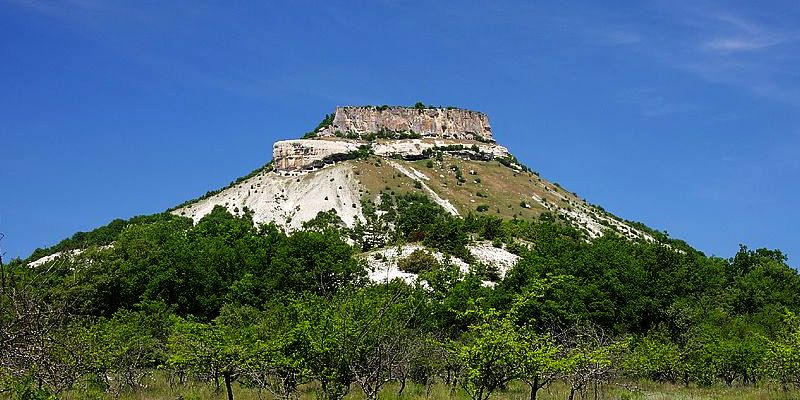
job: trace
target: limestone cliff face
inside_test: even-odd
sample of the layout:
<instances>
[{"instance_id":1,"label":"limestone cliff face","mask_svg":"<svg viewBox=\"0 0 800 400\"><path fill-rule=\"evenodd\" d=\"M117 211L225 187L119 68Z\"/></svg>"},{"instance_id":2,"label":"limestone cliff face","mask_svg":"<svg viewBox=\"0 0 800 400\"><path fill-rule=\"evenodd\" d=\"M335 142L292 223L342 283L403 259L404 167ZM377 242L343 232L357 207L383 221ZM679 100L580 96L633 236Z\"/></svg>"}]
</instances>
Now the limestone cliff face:
<instances>
[{"instance_id":1,"label":"limestone cliff face","mask_svg":"<svg viewBox=\"0 0 800 400\"><path fill-rule=\"evenodd\" d=\"M275 169L281 171L293 171L311 168L323 167L325 158L338 154L345 154L358 149L358 144L345 141L309 140L300 139L298 140L288 140L276 142L273 146L273 160Z\"/></svg>"},{"instance_id":2,"label":"limestone cliff face","mask_svg":"<svg viewBox=\"0 0 800 400\"><path fill-rule=\"evenodd\" d=\"M379 143L367 143L358 141L336 140L321 140L300 139L280 141L276 142L273 147L273 167L280 172L287 172L317 169L337 159L336 155L343 155L356 150L363 145L369 146L374 155L389 157L396 156L407 160L424 158L425 151L461 143L453 140L422 140L418 139L392 140ZM510 155L505 147L491 143L472 143L463 146L463 150L452 150L448 153L466 158L487 160Z\"/></svg>"},{"instance_id":3,"label":"limestone cliff face","mask_svg":"<svg viewBox=\"0 0 800 400\"><path fill-rule=\"evenodd\" d=\"M413 132L425 137L447 139L493 141L492 131L486 114L474 111L450 108L432 108L420 109L404 107L394 107L382 108L370 106L364 107L338 107L331 125L320 130L317 134L322 137L341 135L354 134L360 138L364 135L371 133L386 132Z\"/></svg>"}]
</instances>

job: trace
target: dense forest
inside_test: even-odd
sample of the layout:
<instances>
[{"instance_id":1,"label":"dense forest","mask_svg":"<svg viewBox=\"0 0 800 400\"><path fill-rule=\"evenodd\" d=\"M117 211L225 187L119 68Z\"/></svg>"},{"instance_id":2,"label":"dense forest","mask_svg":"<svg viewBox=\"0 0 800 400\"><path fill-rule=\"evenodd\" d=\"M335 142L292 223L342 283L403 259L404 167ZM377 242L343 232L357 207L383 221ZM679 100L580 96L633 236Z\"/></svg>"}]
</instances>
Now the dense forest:
<instances>
[{"instance_id":1,"label":"dense forest","mask_svg":"<svg viewBox=\"0 0 800 400\"><path fill-rule=\"evenodd\" d=\"M502 219L485 215L453 217L421 195L386 196L379 204L365 203L367 220L348 230L334 213L323 213L290 236L274 225L255 226L247 213L237 218L219 207L198 222L166 213L123 221L69 239L49 250L38 250L30 260L62 250L66 255L32 267L24 260L13 260L3 268L0 302L0 397L37 400L74 392L99 399L142 390L156 372L168 377L171 386L204 381L232 400L240 389L253 388L279 399L296 399L300 387L312 384L319 399L337 400L357 390L365 399L376 399L390 384L401 396L407 385L445 385L473 400L492 399L513 383L527 385L530 400L551 384L566 385L568 398L590 398L600 387L648 381L700 387L769 385L792 393L800 382L800 277L779 250L740 248L732 259L709 257L661 233L658 242L630 241L611 233L593 240L545 213L536 221ZM422 250L401 261L404 269L420 274L417 283L368 281L363 251L413 242L471 263L469 273ZM521 257L504 276L471 258L466 246L474 240L487 240Z\"/></svg>"}]
</instances>

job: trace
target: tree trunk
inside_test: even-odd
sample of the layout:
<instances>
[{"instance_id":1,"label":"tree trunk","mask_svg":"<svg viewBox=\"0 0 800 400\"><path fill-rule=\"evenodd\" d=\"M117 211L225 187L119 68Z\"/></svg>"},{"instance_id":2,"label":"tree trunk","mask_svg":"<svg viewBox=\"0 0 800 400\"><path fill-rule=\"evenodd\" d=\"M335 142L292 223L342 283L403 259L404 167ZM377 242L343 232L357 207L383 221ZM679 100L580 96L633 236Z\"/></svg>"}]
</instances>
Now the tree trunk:
<instances>
[{"instance_id":1,"label":"tree trunk","mask_svg":"<svg viewBox=\"0 0 800 400\"><path fill-rule=\"evenodd\" d=\"M568 400L574 400L575 390L575 389L573 386L570 390L570 394L569 395Z\"/></svg>"},{"instance_id":2,"label":"tree trunk","mask_svg":"<svg viewBox=\"0 0 800 400\"><path fill-rule=\"evenodd\" d=\"M230 400L234 400L234 398L231 385L231 376L230 372L224 372L223 374L224 378L227 395L227 399Z\"/></svg>"},{"instance_id":3,"label":"tree trunk","mask_svg":"<svg viewBox=\"0 0 800 400\"><path fill-rule=\"evenodd\" d=\"M532 384L529 384L530 388L530 400L536 400L539 388L539 378L538 376L539 375L535 376L533 381Z\"/></svg>"},{"instance_id":4,"label":"tree trunk","mask_svg":"<svg viewBox=\"0 0 800 400\"><path fill-rule=\"evenodd\" d=\"M400 387L398 393L398 397L401 397L404 390L406 386L406 378L401 378L403 379L399 379Z\"/></svg>"}]
</instances>

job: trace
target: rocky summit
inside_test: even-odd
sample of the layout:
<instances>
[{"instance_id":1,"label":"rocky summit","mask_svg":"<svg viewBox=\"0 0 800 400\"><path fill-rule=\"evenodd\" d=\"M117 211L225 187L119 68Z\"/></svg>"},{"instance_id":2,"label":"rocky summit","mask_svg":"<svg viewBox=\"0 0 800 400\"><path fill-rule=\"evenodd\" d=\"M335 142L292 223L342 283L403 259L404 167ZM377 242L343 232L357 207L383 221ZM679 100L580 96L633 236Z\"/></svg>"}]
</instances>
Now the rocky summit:
<instances>
[{"instance_id":1,"label":"rocky summit","mask_svg":"<svg viewBox=\"0 0 800 400\"><path fill-rule=\"evenodd\" d=\"M360 138L379 132L391 132L395 133L412 132L427 138L491 141L493 140L491 128L487 115L480 112L450 107L446 108L404 107L388 107L361 106L363 107L337 107L331 124L319 130L318 135L322 137L332 137L353 134Z\"/></svg>"}]
</instances>

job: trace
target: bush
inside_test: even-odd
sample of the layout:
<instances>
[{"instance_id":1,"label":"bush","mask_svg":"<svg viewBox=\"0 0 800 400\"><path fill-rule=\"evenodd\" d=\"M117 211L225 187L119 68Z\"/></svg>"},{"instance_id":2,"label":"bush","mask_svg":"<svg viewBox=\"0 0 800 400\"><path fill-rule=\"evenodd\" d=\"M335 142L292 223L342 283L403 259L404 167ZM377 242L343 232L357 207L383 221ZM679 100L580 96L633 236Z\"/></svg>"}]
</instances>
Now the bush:
<instances>
[{"instance_id":1,"label":"bush","mask_svg":"<svg viewBox=\"0 0 800 400\"><path fill-rule=\"evenodd\" d=\"M435 269L439 266L439 263L432 254L425 250L417 249L408 256L398 261L398 267L401 271L405 272L418 274L418 273Z\"/></svg>"}]
</instances>

